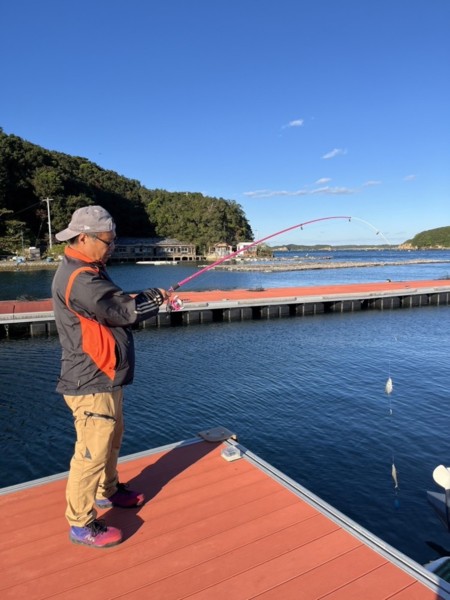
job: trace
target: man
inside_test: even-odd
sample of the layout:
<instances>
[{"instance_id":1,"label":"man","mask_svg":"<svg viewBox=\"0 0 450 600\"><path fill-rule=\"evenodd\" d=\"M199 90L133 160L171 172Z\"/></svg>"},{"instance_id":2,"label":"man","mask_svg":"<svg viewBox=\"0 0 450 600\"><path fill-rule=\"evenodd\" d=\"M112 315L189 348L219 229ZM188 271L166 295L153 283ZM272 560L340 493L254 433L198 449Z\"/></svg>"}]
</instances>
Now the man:
<instances>
[{"instance_id":1,"label":"man","mask_svg":"<svg viewBox=\"0 0 450 600\"><path fill-rule=\"evenodd\" d=\"M129 489L118 481L117 462L123 434L123 419L122 410L123 386L132 383L134 368L134 344L130 326L155 315L168 294L162 289L148 289L134 296L125 293L111 281L104 266L113 251L115 238L115 224L110 214L100 206L87 206L74 211L69 227L55 235L59 241L68 241L63 260L54 277L52 291L55 318L62 350L61 372L57 387L73 414L77 437L74 454L71 461L66 493L67 502L66 517L70 526L69 536L72 542L93 547L109 547L121 542L122 534L119 529L106 526L104 521L96 518L95 504L100 508L119 507L138 507L144 503L144 495Z\"/></svg>"}]
</instances>

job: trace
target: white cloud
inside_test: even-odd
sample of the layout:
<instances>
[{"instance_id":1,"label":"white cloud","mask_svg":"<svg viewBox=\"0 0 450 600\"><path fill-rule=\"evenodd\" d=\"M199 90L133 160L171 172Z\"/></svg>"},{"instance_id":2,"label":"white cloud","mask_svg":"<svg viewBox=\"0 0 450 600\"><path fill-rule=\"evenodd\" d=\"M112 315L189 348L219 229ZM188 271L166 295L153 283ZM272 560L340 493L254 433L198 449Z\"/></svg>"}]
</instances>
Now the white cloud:
<instances>
[{"instance_id":1,"label":"white cloud","mask_svg":"<svg viewBox=\"0 0 450 600\"><path fill-rule=\"evenodd\" d=\"M312 194L321 194L340 195L344 195L356 193L354 189L343 187L332 187L326 186L324 187L315 189L310 192Z\"/></svg>"},{"instance_id":2,"label":"white cloud","mask_svg":"<svg viewBox=\"0 0 450 600\"><path fill-rule=\"evenodd\" d=\"M331 178L327 178L326 177L318 179L315 183L319 185L323 185L329 183L331 180Z\"/></svg>"},{"instance_id":3,"label":"white cloud","mask_svg":"<svg viewBox=\"0 0 450 600\"><path fill-rule=\"evenodd\" d=\"M416 179L416 175L414 174L409 175L404 177L404 181L412 181Z\"/></svg>"},{"instance_id":4,"label":"white cloud","mask_svg":"<svg viewBox=\"0 0 450 600\"><path fill-rule=\"evenodd\" d=\"M256 198L267 198L277 196L298 196L307 195L309 192L305 190L290 191L284 190L258 190L254 191L244 192L245 196Z\"/></svg>"},{"instance_id":5,"label":"white cloud","mask_svg":"<svg viewBox=\"0 0 450 600\"><path fill-rule=\"evenodd\" d=\"M277 196L290 197L294 197L312 195L346 195L355 193L356 190L344 187L335 187L325 186L309 190L303 189L290 191L286 190L260 190L244 192L244 195L253 198L268 198Z\"/></svg>"},{"instance_id":6,"label":"white cloud","mask_svg":"<svg viewBox=\"0 0 450 600\"><path fill-rule=\"evenodd\" d=\"M304 123L304 119L296 119L289 122L289 123L282 126L282 129L290 128L295 127L302 127Z\"/></svg>"},{"instance_id":7,"label":"white cloud","mask_svg":"<svg viewBox=\"0 0 450 600\"><path fill-rule=\"evenodd\" d=\"M381 185L382 182L378 180L369 180L363 184L363 187L369 187L379 185Z\"/></svg>"},{"instance_id":8,"label":"white cloud","mask_svg":"<svg viewBox=\"0 0 450 600\"><path fill-rule=\"evenodd\" d=\"M344 155L348 152L347 151L343 149L336 148L322 156L322 159L331 159L337 157L335 156Z\"/></svg>"}]
</instances>

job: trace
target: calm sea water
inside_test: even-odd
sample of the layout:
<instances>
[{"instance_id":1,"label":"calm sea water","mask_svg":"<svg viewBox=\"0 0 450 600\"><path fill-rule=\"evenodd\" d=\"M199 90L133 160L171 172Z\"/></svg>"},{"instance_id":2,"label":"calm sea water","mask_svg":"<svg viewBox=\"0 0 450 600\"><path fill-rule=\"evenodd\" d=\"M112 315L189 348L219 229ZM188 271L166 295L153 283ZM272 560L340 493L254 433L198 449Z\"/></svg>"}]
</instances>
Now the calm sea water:
<instances>
[{"instance_id":1,"label":"calm sea water","mask_svg":"<svg viewBox=\"0 0 450 600\"><path fill-rule=\"evenodd\" d=\"M302 260L306 265L313 258L323 262L324 266L329 267L336 263L346 263L350 264L363 261L375 265L362 268L330 268L302 271L289 271L272 273L250 272L235 272L220 270L211 270L195 278L184 287L182 291L209 289L258 288L262 287L266 288L343 283L355 283L363 281L384 281L388 279L400 281L420 279L450 279L450 251L425 251L420 252L394 251L336 251L334 252L305 252L275 253L276 264L280 264L280 259L284 260L288 265L295 260ZM181 265L111 265L108 269L114 280L127 291L141 290L146 287L155 286L167 288L200 271L205 265L198 266L194 263ZM54 273L53 269L37 271L22 272L19 270L7 273L0 272L0 300L9 300L25 295L35 298L45 298L50 297L51 284ZM429 264L406 264L408 260L436 260L438 262ZM401 266L393 266L392 262L405 261ZM386 263L386 266L376 266L376 263Z\"/></svg>"},{"instance_id":2,"label":"calm sea water","mask_svg":"<svg viewBox=\"0 0 450 600\"><path fill-rule=\"evenodd\" d=\"M243 322L136 331L137 372L134 384L126 389L126 431L122 455L188 438L205 428L220 424L234 430L243 444L406 554L422 563L438 556L427 541L450 548L448 535L427 503L426 489L436 489L431 473L437 464L450 464L449 369L450 307L422 308ZM0 446L0 483L2 487L67 470L73 447L73 421L61 397L54 390L59 370L60 349L57 336L30 339L0 340ZM188 289L244 287L248 288L396 279L403 280L446 278L449 268L444 264L391 266L274 274L209 272ZM196 270L194 266L176 267L117 266L109 268L114 279L127 290L153 285L169 286ZM25 294L35 297L48 297L53 271L0 274L0 288L3 299ZM392 460L397 467L400 487L396 492L391 475ZM395 389L390 397L383 392L387 377L392 376ZM446 260L450 253L439 253Z\"/></svg>"}]
</instances>

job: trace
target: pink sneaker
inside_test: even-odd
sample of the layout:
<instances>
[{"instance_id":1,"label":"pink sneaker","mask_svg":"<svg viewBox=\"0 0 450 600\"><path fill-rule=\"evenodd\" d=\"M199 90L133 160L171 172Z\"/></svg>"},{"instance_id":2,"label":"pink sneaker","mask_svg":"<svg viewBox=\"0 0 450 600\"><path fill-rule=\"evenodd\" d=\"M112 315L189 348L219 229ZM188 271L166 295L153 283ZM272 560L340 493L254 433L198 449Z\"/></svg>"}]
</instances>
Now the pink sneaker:
<instances>
[{"instance_id":1,"label":"pink sneaker","mask_svg":"<svg viewBox=\"0 0 450 600\"><path fill-rule=\"evenodd\" d=\"M107 508L116 507L127 508L138 507L144 504L145 498L144 494L127 489L127 484L117 483L117 490L113 495L108 498L100 498L95 500L96 505L100 508Z\"/></svg>"},{"instance_id":2,"label":"pink sneaker","mask_svg":"<svg viewBox=\"0 0 450 600\"><path fill-rule=\"evenodd\" d=\"M91 547L102 548L114 546L118 544L122 541L122 533L119 529L112 527L107 527L104 520L96 519L89 523L83 527L72 526L70 529L69 538L74 544L86 545Z\"/></svg>"}]
</instances>

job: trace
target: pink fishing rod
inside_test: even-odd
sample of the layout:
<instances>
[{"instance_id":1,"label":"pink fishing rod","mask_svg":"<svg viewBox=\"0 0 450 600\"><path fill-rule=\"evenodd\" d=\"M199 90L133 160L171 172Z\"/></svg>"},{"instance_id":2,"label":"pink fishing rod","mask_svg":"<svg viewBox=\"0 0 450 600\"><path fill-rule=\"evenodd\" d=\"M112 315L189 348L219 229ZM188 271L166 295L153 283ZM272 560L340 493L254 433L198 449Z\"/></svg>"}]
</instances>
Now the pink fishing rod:
<instances>
[{"instance_id":1,"label":"pink fishing rod","mask_svg":"<svg viewBox=\"0 0 450 600\"><path fill-rule=\"evenodd\" d=\"M249 249L270 239L287 232L315 223L329 220L340 219L352 220L350 216L330 216L315 219L294 225L262 238L253 242L238 250L219 259L213 263L205 267L175 284L171 286L168 290L169 295L182 286L224 262L233 258L239 254L249 250ZM182 303L176 298L174 298L170 305L173 310L178 310L182 307Z\"/></svg>"}]
</instances>

